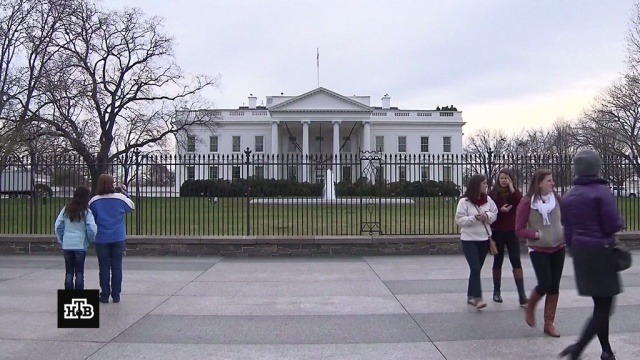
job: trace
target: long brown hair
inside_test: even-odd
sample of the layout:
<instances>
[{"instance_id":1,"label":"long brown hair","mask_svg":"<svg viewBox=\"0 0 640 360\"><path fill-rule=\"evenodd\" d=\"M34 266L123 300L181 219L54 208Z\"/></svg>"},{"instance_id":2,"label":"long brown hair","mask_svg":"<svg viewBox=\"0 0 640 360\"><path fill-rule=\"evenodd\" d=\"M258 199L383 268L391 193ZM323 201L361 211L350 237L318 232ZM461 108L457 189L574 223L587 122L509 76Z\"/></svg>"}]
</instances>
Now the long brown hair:
<instances>
[{"instance_id":1,"label":"long brown hair","mask_svg":"<svg viewBox=\"0 0 640 360\"><path fill-rule=\"evenodd\" d=\"M463 196L468 199L473 201L479 199L481 195L481 191L480 187L482 183L486 180L485 176L481 174L476 174L471 177L468 182Z\"/></svg>"},{"instance_id":2,"label":"long brown hair","mask_svg":"<svg viewBox=\"0 0 640 360\"><path fill-rule=\"evenodd\" d=\"M67 217L73 222L77 222L81 221L84 217L87 210L90 197L90 189L83 185L76 187L72 199L66 204L64 214Z\"/></svg>"},{"instance_id":3,"label":"long brown hair","mask_svg":"<svg viewBox=\"0 0 640 360\"><path fill-rule=\"evenodd\" d=\"M113 177L109 174L104 174L100 175L97 185L96 192L97 195L103 195L108 194L115 193L114 182L114 181Z\"/></svg>"},{"instance_id":4,"label":"long brown hair","mask_svg":"<svg viewBox=\"0 0 640 360\"><path fill-rule=\"evenodd\" d=\"M552 175L552 171L549 169L537 169L531 178L527 194L525 195L532 201L541 198L540 188L539 185L547 176ZM554 190L554 195L557 195Z\"/></svg>"}]
</instances>

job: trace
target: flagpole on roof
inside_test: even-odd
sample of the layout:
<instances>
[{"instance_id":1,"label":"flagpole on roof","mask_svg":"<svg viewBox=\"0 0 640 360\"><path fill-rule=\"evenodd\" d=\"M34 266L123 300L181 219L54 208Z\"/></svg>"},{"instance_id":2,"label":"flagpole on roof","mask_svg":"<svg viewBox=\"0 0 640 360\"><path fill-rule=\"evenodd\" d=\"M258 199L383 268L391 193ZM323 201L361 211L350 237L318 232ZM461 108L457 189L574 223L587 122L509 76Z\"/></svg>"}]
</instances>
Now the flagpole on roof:
<instances>
[{"instance_id":1,"label":"flagpole on roof","mask_svg":"<svg viewBox=\"0 0 640 360\"><path fill-rule=\"evenodd\" d=\"M319 68L319 46L317 49L317 84L318 86L316 87L320 87L320 83L319 76L320 73Z\"/></svg>"}]
</instances>

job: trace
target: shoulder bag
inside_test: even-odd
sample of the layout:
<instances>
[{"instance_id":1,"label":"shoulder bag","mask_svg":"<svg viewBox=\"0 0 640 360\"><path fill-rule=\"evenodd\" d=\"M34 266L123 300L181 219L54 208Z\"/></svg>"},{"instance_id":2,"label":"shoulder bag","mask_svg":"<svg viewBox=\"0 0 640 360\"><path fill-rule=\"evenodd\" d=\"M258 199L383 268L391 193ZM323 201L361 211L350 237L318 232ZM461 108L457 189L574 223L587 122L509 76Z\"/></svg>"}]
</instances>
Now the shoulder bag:
<instances>
[{"instance_id":1,"label":"shoulder bag","mask_svg":"<svg viewBox=\"0 0 640 360\"><path fill-rule=\"evenodd\" d=\"M488 230L486 223L483 220L482 223L484 227L488 237L489 243L489 253L494 256L498 253L496 244ZM480 208L476 205L474 204L478 212L478 214L481 214Z\"/></svg>"}]
</instances>

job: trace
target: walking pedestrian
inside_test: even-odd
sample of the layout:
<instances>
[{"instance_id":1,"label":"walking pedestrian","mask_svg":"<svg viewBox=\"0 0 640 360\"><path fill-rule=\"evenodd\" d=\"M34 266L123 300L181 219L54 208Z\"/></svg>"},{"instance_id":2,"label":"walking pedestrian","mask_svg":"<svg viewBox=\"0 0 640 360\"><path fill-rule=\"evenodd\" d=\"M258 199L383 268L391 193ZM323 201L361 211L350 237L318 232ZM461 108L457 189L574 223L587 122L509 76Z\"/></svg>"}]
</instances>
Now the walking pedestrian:
<instances>
[{"instance_id":1,"label":"walking pedestrian","mask_svg":"<svg viewBox=\"0 0 640 360\"><path fill-rule=\"evenodd\" d=\"M564 349L561 353L562 357L569 356L573 360L579 357L593 337L597 335L602 349L601 360L616 360L609 339L609 322L613 309L615 297L622 292L622 286L612 250L616 240L615 234L623 229L624 223L621 215L607 181L600 177L601 158L594 150L582 150L574 157L573 162L576 177L573 182L573 186L564 198L561 209L566 241L573 260L578 295L592 298L594 304L592 316L586 323L577 342Z\"/></svg>"},{"instance_id":2,"label":"walking pedestrian","mask_svg":"<svg viewBox=\"0 0 640 360\"><path fill-rule=\"evenodd\" d=\"M527 299L524 288L523 271L521 261L520 239L516 236L515 229L516 209L522 198L522 194L515 186L516 181L512 171L506 168L500 170L498 174L496 183L490 192L490 196L499 210L496 221L491 224L492 232L492 237L496 245L497 253L494 257L492 272L494 289L493 292L493 301L500 303L504 302L501 295L502 270L505 254L505 248L507 250L518 295L519 304L524 307L527 303Z\"/></svg>"},{"instance_id":3,"label":"walking pedestrian","mask_svg":"<svg viewBox=\"0 0 640 360\"><path fill-rule=\"evenodd\" d=\"M564 266L566 245L561 220L560 197L554 190L554 184L552 172L547 169L535 171L531 179L528 191L516 208L516 234L520 237L526 239L530 258L536 275L537 285L530 294L525 310L525 321L531 327L535 326L535 310L538 302L545 296L544 317L544 333L553 337L560 337L559 333L554 326L559 296L559 290Z\"/></svg>"},{"instance_id":4,"label":"walking pedestrian","mask_svg":"<svg viewBox=\"0 0 640 360\"><path fill-rule=\"evenodd\" d=\"M487 193L487 178L483 175L473 175L468 182L464 195L458 202L455 217L456 222L461 228L461 239L462 249L469 266L470 272L467 293L467 303L474 306L479 310L487 306L483 300L480 274L490 248L491 234L490 224L496 220L498 212L496 205Z\"/></svg>"}]
</instances>

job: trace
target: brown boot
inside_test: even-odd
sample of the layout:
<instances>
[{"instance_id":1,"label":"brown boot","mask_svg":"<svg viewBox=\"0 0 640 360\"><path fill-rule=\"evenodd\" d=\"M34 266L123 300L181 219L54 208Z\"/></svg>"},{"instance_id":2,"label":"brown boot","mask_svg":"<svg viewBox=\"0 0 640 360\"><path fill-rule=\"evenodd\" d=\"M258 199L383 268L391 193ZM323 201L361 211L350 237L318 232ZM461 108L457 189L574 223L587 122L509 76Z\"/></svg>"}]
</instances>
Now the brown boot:
<instances>
[{"instance_id":1,"label":"brown boot","mask_svg":"<svg viewBox=\"0 0 640 360\"><path fill-rule=\"evenodd\" d=\"M534 327L536 323L535 318L535 312L537 303L540 301L541 297L534 288L531 293L525 308L525 321L529 326Z\"/></svg>"},{"instance_id":2,"label":"brown boot","mask_svg":"<svg viewBox=\"0 0 640 360\"><path fill-rule=\"evenodd\" d=\"M544 333L545 333L553 337L560 337L560 335L555 328L553 324L554 323L557 307L559 294L547 294L545 299L544 320Z\"/></svg>"}]
</instances>

